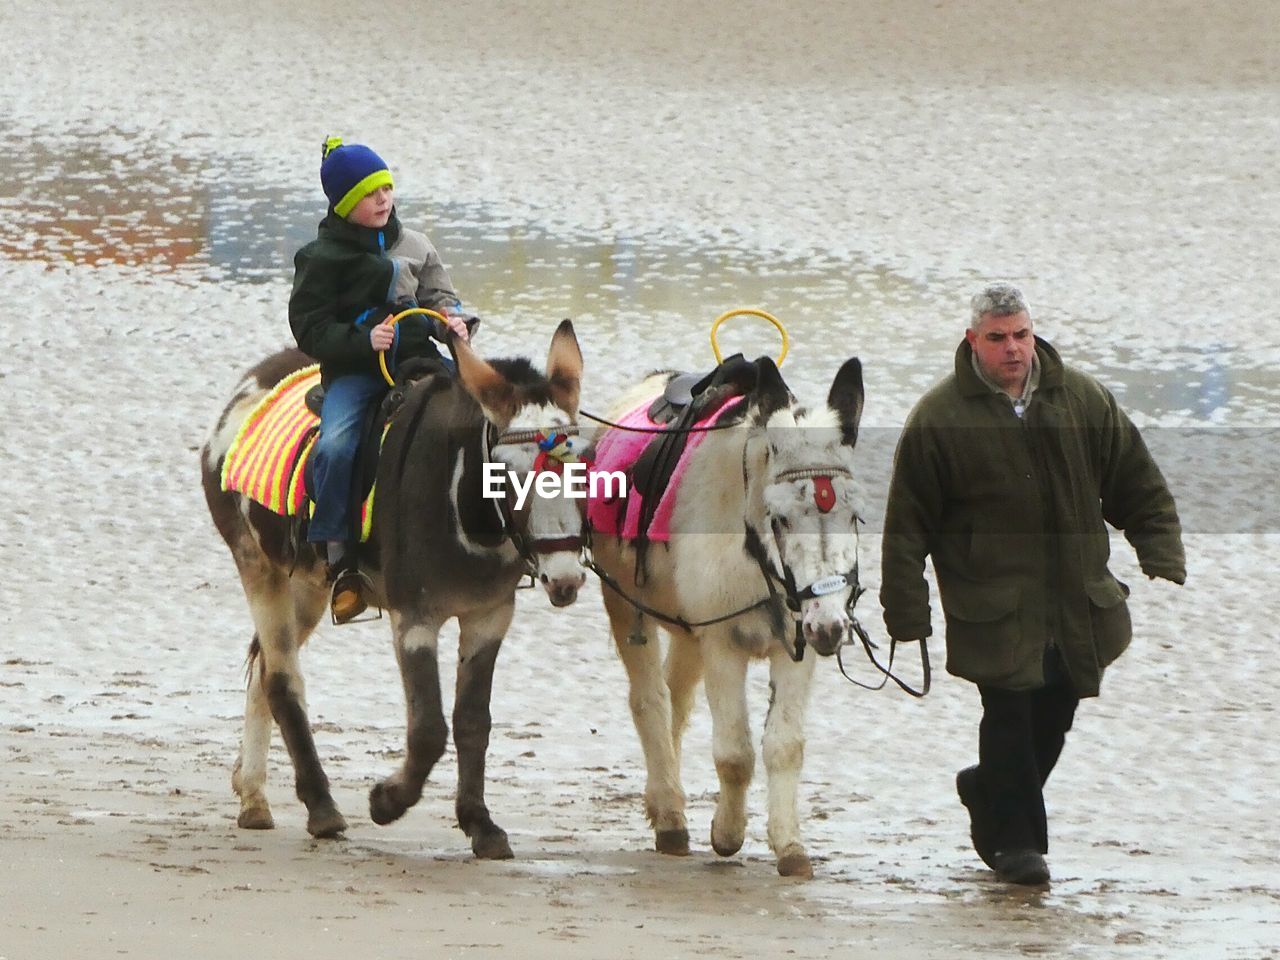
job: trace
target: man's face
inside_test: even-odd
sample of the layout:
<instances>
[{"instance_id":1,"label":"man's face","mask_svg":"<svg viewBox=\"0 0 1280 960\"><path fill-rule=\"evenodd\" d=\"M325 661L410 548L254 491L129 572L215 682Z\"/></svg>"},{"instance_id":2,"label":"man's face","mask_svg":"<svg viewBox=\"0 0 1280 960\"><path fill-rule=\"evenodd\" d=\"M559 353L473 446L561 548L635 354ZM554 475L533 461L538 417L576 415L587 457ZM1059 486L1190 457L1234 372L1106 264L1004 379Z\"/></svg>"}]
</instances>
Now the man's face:
<instances>
[{"instance_id":1,"label":"man's face","mask_svg":"<svg viewBox=\"0 0 1280 960\"><path fill-rule=\"evenodd\" d=\"M1000 316L984 314L977 329L966 329L966 338L976 355L980 370L1003 390L1013 396L1020 395L1031 367L1034 350L1033 326L1028 314L1024 311L1012 315Z\"/></svg>"},{"instance_id":2,"label":"man's face","mask_svg":"<svg viewBox=\"0 0 1280 960\"><path fill-rule=\"evenodd\" d=\"M389 185L384 185L371 192L359 201L347 216L348 221L367 228L379 229L387 225L394 202L394 188Z\"/></svg>"}]
</instances>

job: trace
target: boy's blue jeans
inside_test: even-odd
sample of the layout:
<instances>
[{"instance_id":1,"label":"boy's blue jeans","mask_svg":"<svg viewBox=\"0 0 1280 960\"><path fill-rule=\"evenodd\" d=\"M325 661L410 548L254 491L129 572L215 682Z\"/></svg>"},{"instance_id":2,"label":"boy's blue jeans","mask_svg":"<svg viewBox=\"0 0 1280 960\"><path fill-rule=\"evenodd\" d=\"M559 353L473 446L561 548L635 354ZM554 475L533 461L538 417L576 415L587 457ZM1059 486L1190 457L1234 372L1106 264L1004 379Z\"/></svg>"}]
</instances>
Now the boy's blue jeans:
<instances>
[{"instance_id":1,"label":"boy's blue jeans","mask_svg":"<svg viewBox=\"0 0 1280 960\"><path fill-rule=\"evenodd\" d=\"M307 535L309 542L347 541L352 538L349 505L353 472L366 414L371 405L380 400L389 388L382 379L371 375L354 374L339 377L327 385L322 406L320 431L311 454L314 508Z\"/></svg>"}]
</instances>

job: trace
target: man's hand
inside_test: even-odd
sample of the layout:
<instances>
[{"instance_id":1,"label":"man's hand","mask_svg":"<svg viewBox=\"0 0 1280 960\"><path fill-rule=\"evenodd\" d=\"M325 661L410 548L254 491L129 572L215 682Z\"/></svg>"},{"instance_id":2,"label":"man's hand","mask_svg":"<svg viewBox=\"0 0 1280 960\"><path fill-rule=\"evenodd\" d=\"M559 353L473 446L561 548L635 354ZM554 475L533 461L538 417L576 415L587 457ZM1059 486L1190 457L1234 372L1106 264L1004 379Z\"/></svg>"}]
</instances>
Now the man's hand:
<instances>
[{"instance_id":1,"label":"man's hand","mask_svg":"<svg viewBox=\"0 0 1280 960\"><path fill-rule=\"evenodd\" d=\"M395 330L393 325L385 321L374 326L370 332L370 341L375 352L384 352L391 347L395 336Z\"/></svg>"}]
</instances>

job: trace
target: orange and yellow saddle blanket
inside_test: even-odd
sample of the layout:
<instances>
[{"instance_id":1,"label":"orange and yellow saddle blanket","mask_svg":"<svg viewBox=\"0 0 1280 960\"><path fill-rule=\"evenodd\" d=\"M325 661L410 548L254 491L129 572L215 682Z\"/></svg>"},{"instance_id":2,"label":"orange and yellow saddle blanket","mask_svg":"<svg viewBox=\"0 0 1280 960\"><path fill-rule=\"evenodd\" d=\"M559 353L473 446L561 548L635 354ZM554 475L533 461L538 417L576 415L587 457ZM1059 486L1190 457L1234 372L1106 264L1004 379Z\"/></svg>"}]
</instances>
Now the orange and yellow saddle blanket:
<instances>
[{"instance_id":1,"label":"orange and yellow saddle blanket","mask_svg":"<svg viewBox=\"0 0 1280 960\"><path fill-rule=\"evenodd\" d=\"M307 408L305 401L308 391L320 382L319 364L300 369L280 381L258 404L245 419L224 459L221 480L222 490L239 493L281 516L297 516L304 508L312 509L306 486L306 464L318 434L319 417ZM371 532L374 491L372 487L361 506L361 541L367 540Z\"/></svg>"}]
</instances>

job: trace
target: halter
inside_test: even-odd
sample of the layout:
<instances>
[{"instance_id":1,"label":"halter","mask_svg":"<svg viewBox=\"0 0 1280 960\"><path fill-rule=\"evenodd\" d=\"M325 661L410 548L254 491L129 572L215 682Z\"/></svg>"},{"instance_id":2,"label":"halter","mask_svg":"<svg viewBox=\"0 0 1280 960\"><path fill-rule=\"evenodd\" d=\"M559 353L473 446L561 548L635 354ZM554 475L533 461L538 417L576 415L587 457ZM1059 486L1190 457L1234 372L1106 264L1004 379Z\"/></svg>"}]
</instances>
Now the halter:
<instances>
[{"instance_id":1,"label":"halter","mask_svg":"<svg viewBox=\"0 0 1280 960\"><path fill-rule=\"evenodd\" d=\"M759 550L752 551L772 598L780 596L774 582L782 586L781 594L785 607L791 612L795 628L794 647L787 651L794 662L801 662L806 645L803 635L802 605L805 601L853 587L845 609L850 620L857 623L851 612L864 591L859 581L857 526L862 520L855 515L855 557L853 566L849 571L821 576L803 588L798 588L795 576L786 558L775 528L770 531L782 570L775 570L762 543ZM814 503L822 514L829 513L836 503L832 477L852 478L850 471L840 466L791 468L779 473L775 482L799 482L811 479L814 483ZM744 487L747 481L746 450L744 445L743 462Z\"/></svg>"},{"instance_id":2,"label":"halter","mask_svg":"<svg viewBox=\"0 0 1280 960\"><path fill-rule=\"evenodd\" d=\"M499 432L489 423L483 433L482 445L483 461L489 462L493 448L505 445L515 446L535 443L538 449L531 472L535 475L544 472L562 474L566 463L591 463L576 449L573 439L579 435L579 425L571 424L549 429L539 428ZM524 564L528 575L532 579L537 569L537 556L564 551L581 551L586 543L583 534L567 537L534 539L527 536L517 524L508 494L494 501L504 536L510 540Z\"/></svg>"}]
</instances>

